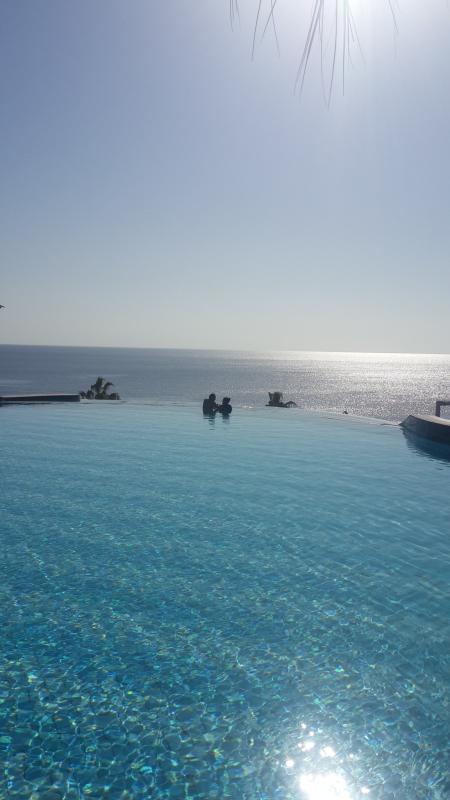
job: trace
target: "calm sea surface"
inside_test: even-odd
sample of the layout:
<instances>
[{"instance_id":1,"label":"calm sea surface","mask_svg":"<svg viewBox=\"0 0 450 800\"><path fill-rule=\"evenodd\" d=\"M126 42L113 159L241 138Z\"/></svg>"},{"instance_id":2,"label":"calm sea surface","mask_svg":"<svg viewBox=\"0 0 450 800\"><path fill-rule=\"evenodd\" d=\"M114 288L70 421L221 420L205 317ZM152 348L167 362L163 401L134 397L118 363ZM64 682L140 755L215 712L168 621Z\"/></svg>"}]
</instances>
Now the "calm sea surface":
<instances>
[{"instance_id":1,"label":"calm sea surface","mask_svg":"<svg viewBox=\"0 0 450 800\"><path fill-rule=\"evenodd\" d=\"M399 421L412 411L433 413L435 399L439 396L450 396L450 355L334 353L302 352L248 352L191 350L18 346L0 346L0 393L63 391L70 392L87 389L99 374L113 383L124 400L158 403L198 403L212 390L219 396L230 395L234 406L258 407L266 404L268 391L282 390L285 398L295 400L300 408L341 412L346 409L352 414Z\"/></svg>"}]
</instances>

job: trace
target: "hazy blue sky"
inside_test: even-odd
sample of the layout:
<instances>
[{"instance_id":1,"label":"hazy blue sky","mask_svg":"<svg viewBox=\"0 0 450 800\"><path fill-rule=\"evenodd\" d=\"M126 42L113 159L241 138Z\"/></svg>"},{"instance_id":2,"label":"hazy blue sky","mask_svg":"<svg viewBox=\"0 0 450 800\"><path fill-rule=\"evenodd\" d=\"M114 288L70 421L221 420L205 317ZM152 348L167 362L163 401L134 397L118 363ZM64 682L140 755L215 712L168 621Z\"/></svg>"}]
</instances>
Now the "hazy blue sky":
<instances>
[{"instance_id":1,"label":"hazy blue sky","mask_svg":"<svg viewBox=\"0 0 450 800\"><path fill-rule=\"evenodd\" d=\"M0 180L1 284L0 341L12 343L441 352L450 351L448 331L450 287L450 10L445 0L404 2L398 13L399 35L395 41L387 0L353 0L365 61L354 50L354 65L348 73L344 97L338 80L330 110L322 100L319 63L314 56L302 99L292 93L311 4L305 0L278 0L281 58L270 35L257 45L254 62L250 55L257 1L241 0L241 25L231 32L227 0L0 0L1 170Z\"/></svg>"}]
</instances>

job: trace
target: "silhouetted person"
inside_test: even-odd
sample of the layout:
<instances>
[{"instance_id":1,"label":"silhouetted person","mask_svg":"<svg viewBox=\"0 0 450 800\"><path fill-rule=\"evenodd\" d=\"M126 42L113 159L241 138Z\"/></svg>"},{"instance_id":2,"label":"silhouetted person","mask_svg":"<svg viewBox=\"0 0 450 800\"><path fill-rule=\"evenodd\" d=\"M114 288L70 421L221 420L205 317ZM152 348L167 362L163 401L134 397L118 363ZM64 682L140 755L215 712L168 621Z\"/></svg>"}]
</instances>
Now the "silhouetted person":
<instances>
[{"instance_id":1,"label":"silhouetted person","mask_svg":"<svg viewBox=\"0 0 450 800\"><path fill-rule=\"evenodd\" d=\"M283 396L282 392L277 391L277 392L269 393L269 401L268 406L283 407Z\"/></svg>"},{"instance_id":2,"label":"silhouetted person","mask_svg":"<svg viewBox=\"0 0 450 800\"><path fill-rule=\"evenodd\" d=\"M215 413L219 408L216 402L216 395L213 393L211 393L208 398L203 400L203 413L210 415Z\"/></svg>"},{"instance_id":3,"label":"silhouetted person","mask_svg":"<svg viewBox=\"0 0 450 800\"><path fill-rule=\"evenodd\" d=\"M293 408L298 406L294 401L283 402L283 396L282 392L276 391L278 392L269 393L269 401L266 405L268 406L284 408Z\"/></svg>"},{"instance_id":4,"label":"silhouetted person","mask_svg":"<svg viewBox=\"0 0 450 800\"><path fill-rule=\"evenodd\" d=\"M220 413L224 415L229 415L232 411L232 407L230 403L230 398L228 397L224 397L222 401L222 403L218 408L219 413Z\"/></svg>"}]
</instances>

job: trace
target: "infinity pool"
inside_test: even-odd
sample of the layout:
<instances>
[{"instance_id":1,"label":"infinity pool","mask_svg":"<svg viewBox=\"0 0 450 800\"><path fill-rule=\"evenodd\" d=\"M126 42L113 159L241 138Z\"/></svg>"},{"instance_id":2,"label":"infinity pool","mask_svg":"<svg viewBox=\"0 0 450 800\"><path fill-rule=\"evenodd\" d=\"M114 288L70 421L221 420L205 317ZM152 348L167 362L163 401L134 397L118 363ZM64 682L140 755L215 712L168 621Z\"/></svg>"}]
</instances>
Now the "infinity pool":
<instances>
[{"instance_id":1,"label":"infinity pool","mask_svg":"<svg viewBox=\"0 0 450 800\"><path fill-rule=\"evenodd\" d=\"M207 420L193 408L82 404L78 406L2 408L0 612L0 797L45 800L88 798L174 800L359 800L447 800L450 796L450 507L449 500L450 462L442 452L417 445L395 426L270 409L234 413L230 419Z\"/></svg>"}]
</instances>

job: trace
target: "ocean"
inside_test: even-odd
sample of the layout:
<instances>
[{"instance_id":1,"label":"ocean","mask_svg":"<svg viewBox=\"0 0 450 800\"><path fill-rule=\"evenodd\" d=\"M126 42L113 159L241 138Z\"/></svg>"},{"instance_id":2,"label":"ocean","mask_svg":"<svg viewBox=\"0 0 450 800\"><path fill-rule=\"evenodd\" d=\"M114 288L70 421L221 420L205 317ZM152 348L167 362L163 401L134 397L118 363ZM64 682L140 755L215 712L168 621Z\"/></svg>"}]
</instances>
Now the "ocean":
<instances>
[{"instance_id":1,"label":"ocean","mask_svg":"<svg viewBox=\"0 0 450 800\"><path fill-rule=\"evenodd\" d=\"M220 400L224 395L230 396L234 407L256 408L264 406L268 399L268 391L283 391L285 400L294 400L301 409L342 413L399 421L412 412L433 413L436 397L450 397L450 355L341 353L288 351L251 352L174 349L71 347L1 345L0 350L0 394L40 392L74 392L87 389L99 375L112 382L122 399L131 402L198 404L211 392L215 392Z\"/></svg>"}]
</instances>

